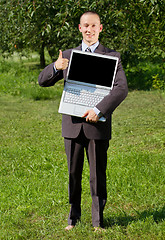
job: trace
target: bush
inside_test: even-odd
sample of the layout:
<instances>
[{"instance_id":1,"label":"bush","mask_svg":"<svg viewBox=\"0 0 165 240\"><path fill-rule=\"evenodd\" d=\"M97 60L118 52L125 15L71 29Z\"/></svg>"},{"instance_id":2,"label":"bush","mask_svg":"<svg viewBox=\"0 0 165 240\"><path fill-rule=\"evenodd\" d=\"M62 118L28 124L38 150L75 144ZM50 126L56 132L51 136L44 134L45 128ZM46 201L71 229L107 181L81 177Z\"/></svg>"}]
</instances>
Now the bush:
<instances>
[{"instance_id":1,"label":"bush","mask_svg":"<svg viewBox=\"0 0 165 240\"><path fill-rule=\"evenodd\" d=\"M41 88L38 84L38 76L41 70L39 67L39 56L34 55L36 58L27 58L21 59L17 57L10 58L6 60L0 58L0 93L10 94L16 96L21 96L34 99L34 100L47 99L55 99L56 97L61 95L63 81L57 83L55 88L51 87L52 88ZM125 70L127 78L128 84L129 89L134 90L134 89L141 90L159 89L164 90L165 88L165 82L164 73L165 73L162 62L153 63L149 62L143 62L134 67L130 67L129 64Z\"/></svg>"},{"instance_id":2,"label":"bush","mask_svg":"<svg viewBox=\"0 0 165 240\"><path fill-rule=\"evenodd\" d=\"M153 89L160 90L164 90L165 88L165 79L163 79L161 80L159 76L159 74L157 74L152 77L153 78L152 87Z\"/></svg>"},{"instance_id":3,"label":"bush","mask_svg":"<svg viewBox=\"0 0 165 240\"><path fill-rule=\"evenodd\" d=\"M128 85L129 89L135 90L133 89L142 90L160 89L164 89L164 85L165 81L164 76L165 71L164 70L163 64L158 62L157 63L153 63L149 62L145 61L147 62L142 62L136 66L134 67L129 67L128 65L125 71L127 77Z\"/></svg>"}]
</instances>

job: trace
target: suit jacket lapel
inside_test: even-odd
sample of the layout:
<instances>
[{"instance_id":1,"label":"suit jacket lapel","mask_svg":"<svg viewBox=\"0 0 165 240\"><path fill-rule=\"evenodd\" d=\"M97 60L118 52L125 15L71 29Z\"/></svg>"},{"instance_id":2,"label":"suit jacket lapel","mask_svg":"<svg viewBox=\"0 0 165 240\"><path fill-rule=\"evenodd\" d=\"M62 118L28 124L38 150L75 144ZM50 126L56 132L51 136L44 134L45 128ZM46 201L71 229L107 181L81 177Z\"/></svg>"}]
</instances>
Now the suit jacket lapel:
<instances>
[{"instance_id":1,"label":"suit jacket lapel","mask_svg":"<svg viewBox=\"0 0 165 240\"><path fill-rule=\"evenodd\" d=\"M94 52L96 53L105 54L106 50L105 52L105 47L101 44L99 44L97 48L96 48Z\"/></svg>"},{"instance_id":2,"label":"suit jacket lapel","mask_svg":"<svg viewBox=\"0 0 165 240\"><path fill-rule=\"evenodd\" d=\"M77 47L74 49L81 50L82 50L82 44Z\"/></svg>"}]
</instances>

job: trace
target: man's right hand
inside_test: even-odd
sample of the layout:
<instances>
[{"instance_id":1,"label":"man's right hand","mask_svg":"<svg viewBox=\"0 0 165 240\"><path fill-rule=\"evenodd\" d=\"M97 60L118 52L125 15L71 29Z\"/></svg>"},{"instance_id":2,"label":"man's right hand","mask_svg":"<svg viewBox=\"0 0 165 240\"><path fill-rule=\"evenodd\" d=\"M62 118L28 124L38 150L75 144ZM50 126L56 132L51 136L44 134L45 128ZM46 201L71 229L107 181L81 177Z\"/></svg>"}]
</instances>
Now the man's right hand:
<instances>
[{"instance_id":1,"label":"man's right hand","mask_svg":"<svg viewBox=\"0 0 165 240\"><path fill-rule=\"evenodd\" d=\"M63 51L59 50L59 56L56 62L55 63L55 68L58 70L63 70L67 68L68 66L69 60L65 58L62 57L62 52Z\"/></svg>"}]
</instances>

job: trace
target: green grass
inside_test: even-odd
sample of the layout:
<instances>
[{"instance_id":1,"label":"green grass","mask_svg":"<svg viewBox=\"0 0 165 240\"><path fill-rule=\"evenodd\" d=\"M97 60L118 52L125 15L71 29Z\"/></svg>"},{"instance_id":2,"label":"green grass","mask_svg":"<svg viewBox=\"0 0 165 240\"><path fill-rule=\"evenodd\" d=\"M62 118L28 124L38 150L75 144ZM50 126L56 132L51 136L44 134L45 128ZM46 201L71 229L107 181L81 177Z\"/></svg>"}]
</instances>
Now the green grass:
<instances>
[{"instance_id":1,"label":"green grass","mask_svg":"<svg viewBox=\"0 0 165 240\"><path fill-rule=\"evenodd\" d=\"M158 91L131 91L125 101L113 113L113 132L108 153L107 180L108 199L104 214L106 233L99 234L93 233L91 218L91 200L89 184L89 167L86 159L84 167L82 186L83 190L82 197L82 220L70 233L65 233L64 228L67 224L67 219L69 210L68 197L68 178L67 165L63 141L61 134L61 115L57 113L63 82L58 83L55 87L45 89L38 86L37 79L40 69L34 68L34 64L29 66L26 61L21 62L17 61L1 63L0 83L1 88L0 97L0 239L6 240L29 239L42 239L46 240L57 239L141 239L165 239L165 155L164 151L165 145L165 93Z\"/></svg>"}]
</instances>

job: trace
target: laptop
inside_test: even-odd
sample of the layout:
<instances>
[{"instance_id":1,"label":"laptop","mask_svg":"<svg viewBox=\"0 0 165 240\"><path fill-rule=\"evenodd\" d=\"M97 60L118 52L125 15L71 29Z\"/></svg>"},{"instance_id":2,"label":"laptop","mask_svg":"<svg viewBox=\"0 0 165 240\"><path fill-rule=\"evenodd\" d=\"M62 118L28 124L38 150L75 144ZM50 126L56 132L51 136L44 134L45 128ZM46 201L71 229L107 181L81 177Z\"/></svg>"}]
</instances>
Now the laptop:
<instances>
[{"instance_id":1,"label":"laptop","mask_svg":"<svg viewBox=\"0 0 165 240\"><path fill-rule=\"evenodd\" d=\"M117 68L119 58L116 57L97 53L85 52L79 50L73 49L71 55L67 73L66 80L63 91L58 112L63 114L80 117L88 110L95 107L107 94L112 90ZM105 117L101 117L98 121L106 121Z\"/></svg>"}]
</instances>

